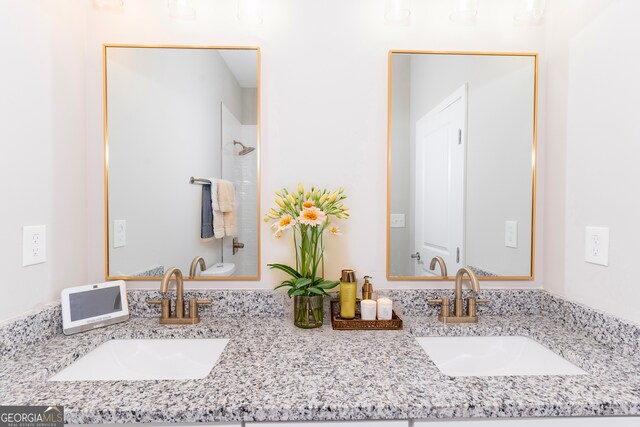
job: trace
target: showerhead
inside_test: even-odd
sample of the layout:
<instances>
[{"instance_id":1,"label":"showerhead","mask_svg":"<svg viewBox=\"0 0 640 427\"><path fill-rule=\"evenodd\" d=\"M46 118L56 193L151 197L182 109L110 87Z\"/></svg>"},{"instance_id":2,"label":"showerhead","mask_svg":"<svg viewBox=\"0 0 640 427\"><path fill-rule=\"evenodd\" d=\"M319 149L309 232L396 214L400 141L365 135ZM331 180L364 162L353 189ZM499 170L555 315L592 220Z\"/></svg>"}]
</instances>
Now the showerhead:
<instances>
[{"instance_id":1,"label":"showerhead","mask_svg":"<svg viewBox=\"0 0 640 427\"><path fill-rule=\"evenodd\" d=\"M242 148L240 152L238 154L239 156L243 156L255 150L255 148L253 147L248 147L243 144L243 143L233 140L234 145L240 145Z\"/></svg>"}]
</instances>

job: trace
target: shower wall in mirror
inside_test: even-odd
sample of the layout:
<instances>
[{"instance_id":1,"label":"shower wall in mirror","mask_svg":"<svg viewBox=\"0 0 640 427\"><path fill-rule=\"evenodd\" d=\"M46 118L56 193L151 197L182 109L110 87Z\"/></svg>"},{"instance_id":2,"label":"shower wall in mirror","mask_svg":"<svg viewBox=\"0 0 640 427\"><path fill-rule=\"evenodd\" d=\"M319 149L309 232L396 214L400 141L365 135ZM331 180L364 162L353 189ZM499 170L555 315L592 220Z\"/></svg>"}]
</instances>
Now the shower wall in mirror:
<instances>
[{"instance_id":1,"label":"shower wall in mirror","mask_svg":"<svg viewBox=\"0 0 640 427\"><path fill-rule=\"evenodd\" d=\"M387 272L389 280L422 280L451 278L461 266L469 266L481 278L489 280L529 280L533 278L534 259L537 54L391 51L389 57L389 91L388 247ZM444 263L447 273L438 262L431 262L436 258Z\"/></svg>"},{"instance_id":2,"label":"shower wall in mirror","mask_svg":"<svg viewBox=\"0 0 640 427\"><path fill-rule=\"evenodd\" d=\"M104 45L106 254L106 279L150 280L159 278L171 267L178 266L187 278L203 280L257 280L259 276L259 219L260 51L254 47L215 47ZM200 256L203 261L193 263Z\"/></svg>"}]
</instances>

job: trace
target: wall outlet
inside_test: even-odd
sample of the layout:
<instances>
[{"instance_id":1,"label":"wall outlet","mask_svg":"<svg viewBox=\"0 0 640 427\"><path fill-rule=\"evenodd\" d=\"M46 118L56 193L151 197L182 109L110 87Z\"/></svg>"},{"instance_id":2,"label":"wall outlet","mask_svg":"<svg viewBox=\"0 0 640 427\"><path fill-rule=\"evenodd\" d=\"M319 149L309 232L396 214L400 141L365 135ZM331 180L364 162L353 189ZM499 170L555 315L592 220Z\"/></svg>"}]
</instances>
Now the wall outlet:
<instances>
[{"instance_id":1,"label":"wall outlet","mask_svg":"<svg viewBox=\"0 0 640 427\"><path fill-rule=\"evenodd\" d=\"M23 266L27 266L46 262L46 226L42 225L38 226L23 226Z\"/></svg>"},{"instance_id":2,"label":"wall outlet","mask_svg":"<svg viewBox=\"0 0 640 427\"><path fill-rule=\"evenodd\" d=\"M126 246L126 220L114 220L114 225L113 244L114 248L117 248Z\"/></svg>"},{"instance_id":3,"label":"wall outlet","mask_svg":"<svg viewBox=\"0 0 640 427\"><path fill-rule=\"evenodd\" d=\"M517 239L518 241L518 221L505 221L505 247L516 248L518 247Z\"/></svg>"},{"instance_id":4,"label":"wall outlet","mask_svg":"<svg viewBox=\"0 0 640 427\"><path fill-rule=\"evenodd\" d=\"M391 214L390 217L390 227L393 228L404 228L405 226L405 214Z\"/></svg>"},{"instance_id":5,"label":"wall outlet","mask_svg":"<svg viewBox=\"0 0 640 427\"><path fill-rule=\"evenodd\" d=\"M608 257L609 245L609 227L593 227L587 226L585 233L585 261L591 263L606 266L608 266L609 256Z\"/></svg>"}]
</instances>

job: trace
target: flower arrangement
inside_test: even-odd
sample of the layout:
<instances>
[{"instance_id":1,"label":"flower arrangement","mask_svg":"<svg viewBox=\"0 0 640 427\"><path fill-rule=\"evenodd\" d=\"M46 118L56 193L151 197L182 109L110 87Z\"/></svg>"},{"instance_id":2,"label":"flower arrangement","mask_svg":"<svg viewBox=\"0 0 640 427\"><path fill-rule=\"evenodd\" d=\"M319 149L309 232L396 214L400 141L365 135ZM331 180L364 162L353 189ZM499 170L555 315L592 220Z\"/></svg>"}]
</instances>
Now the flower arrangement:
<instances>
[{"instance_id":1,"label":"flower arrangement","mask_svg":"<svg viewBox=\"0 0 640 427\"><path fill-rule=\"evenodd\" d=\"M341 203L346 197L342 188L336 191L321 190L311 186L311 190L305 193L303 185L300 183L295 193L284 188L276 191L275 202L276 206L270 209L264 218L265 222L275 221L270 225L274 231L274 237L279 238L289 230L293 231L293 241L296 253L296 263L295 268L284 264L267 264L272 269L278 269L288 274L291 278L282 282L276 289L283 287L289 287L288 296L320 296L327 295L326 289L331 289L338 285L339 281L330 281L323 278L324 267L325 233L337 236L341 235L339 227L330 221L331 217L342 219L349 219L348 208Z\"/></svg>"}]
</instances>

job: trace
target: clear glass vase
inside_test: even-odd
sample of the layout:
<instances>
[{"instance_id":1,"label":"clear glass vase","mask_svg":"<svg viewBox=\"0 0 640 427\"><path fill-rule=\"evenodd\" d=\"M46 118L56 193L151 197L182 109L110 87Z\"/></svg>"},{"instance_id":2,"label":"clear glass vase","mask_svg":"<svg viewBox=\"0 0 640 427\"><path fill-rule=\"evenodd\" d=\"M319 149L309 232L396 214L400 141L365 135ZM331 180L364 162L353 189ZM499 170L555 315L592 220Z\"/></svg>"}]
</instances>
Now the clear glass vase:
<instances>
[{"instance_id":1,"label":"clear glass vase","mask_svg":"<svg viewBox=\"0 0 640 427\"><path fill-rule=\"evenodd\" d=\"M313 296L294 296L294 324L298 327L308 329L321 327L323 323L323 295L315 295Z\"/></svg>"}]
</instances>

